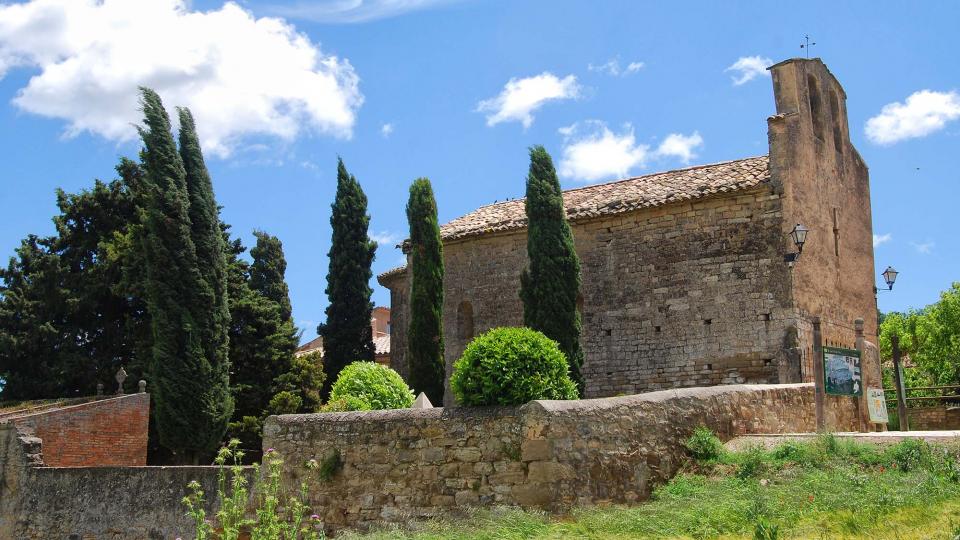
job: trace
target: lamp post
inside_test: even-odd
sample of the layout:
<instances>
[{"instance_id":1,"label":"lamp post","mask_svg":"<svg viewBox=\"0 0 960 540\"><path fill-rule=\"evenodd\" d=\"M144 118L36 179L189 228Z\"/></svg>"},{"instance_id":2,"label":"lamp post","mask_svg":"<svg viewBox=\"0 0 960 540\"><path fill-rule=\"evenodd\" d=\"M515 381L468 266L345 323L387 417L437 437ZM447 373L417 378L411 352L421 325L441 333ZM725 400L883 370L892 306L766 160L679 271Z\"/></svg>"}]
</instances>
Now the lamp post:
<instances>
[{"instance_id":1,"label":"lamp post","mask_svg":"<svg viewBox=\"0 0 960 540\"><path fill-rule=\"evenodd\" d=\"M797 249L796 253L789 253L784 256L785 263L786 261L789 267L793 268L794 264L798 261L803 249L809 229L798 222L789 234Z\"/></svg>"}]
</instances>

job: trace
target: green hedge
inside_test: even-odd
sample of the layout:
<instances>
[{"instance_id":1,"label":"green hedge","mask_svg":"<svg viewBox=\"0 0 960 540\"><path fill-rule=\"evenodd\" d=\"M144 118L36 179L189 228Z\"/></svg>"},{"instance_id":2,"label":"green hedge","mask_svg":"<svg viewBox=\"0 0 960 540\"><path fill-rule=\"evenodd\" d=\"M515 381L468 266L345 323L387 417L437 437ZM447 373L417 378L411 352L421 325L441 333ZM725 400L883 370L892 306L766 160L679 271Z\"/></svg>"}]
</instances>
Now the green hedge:
<instances>
[{"instance_id":1,"label":"green hedge","mask_svg":"<svg viewBox=\"0 0 960 540\"><path fill-rule=\"evenodd\" d=\"M328 404L323 410L373 410L406 408L410 407L414 400L413 392L402 379L400 375L390 368L373 362L359 361L350 364L342 370L332 388Z\"/></svg>"},{"instance_id":2,"label":"green hedge","mask_svg":"<svg viewBox=\"0 0 960 540\"><path fill-rule=\"evenodd\" d=\"M475 338L467 347L460 359L456 361L451 379L451 387L458 403L467 406L502 405L517 405L539 399L578 399L577 389L569 375L569 367L565 356L556 343L537 331L527 328L513 328L505 327L493 329Z\"/></svg>"}]
</instances>

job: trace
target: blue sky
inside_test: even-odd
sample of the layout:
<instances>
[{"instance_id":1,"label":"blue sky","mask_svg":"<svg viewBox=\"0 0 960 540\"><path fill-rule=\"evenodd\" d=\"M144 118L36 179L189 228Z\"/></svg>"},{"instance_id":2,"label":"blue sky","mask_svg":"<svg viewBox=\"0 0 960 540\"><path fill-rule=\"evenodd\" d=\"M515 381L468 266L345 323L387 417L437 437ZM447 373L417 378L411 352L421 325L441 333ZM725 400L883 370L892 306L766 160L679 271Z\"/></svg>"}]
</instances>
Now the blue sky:
<instances>
[{"instance_id":1,"label":"blue sky","mask_svg":"<svg viewBox=\"0 0 960 540\"><path fill-rule=\"evenodd\" d=\"M522 196L529 145L542 144L553 154L566 188L623 176L767 153L766 117L774 111L770 78L758 66L805 54L799 46L807 32L816 43L812 55L821 57L846 88L852 140L870 167L877 275L890 263L902 272L893 292L879 295L882 311L928 305L959 276L960 244L955 208L960 197L960 76L959 3L809 2L781 6L767 2L730 3L521 1L349 0L304 3L153 0L148 1L35 0L0 4L0 145L4 149L0 185L0 254L10 255L26 233L50 234L56 186L72 192L90 186L94 178L110 179L119 156L135 156L136 84L157 88L168 106L188 105L196 115L225 221L249 246L254 228L266 230L284 241L295 318L308 339L324 316L330 205L335 187L336 156L340 155L368 193L373 235L381 241L373 271L379 273L402 263L394 244L406 235L404 207L410 182L421 175L433 180L442 222L499 199ZM388 306L388 292L375 284L374 301Z\"/></svg>"}]
</instances>

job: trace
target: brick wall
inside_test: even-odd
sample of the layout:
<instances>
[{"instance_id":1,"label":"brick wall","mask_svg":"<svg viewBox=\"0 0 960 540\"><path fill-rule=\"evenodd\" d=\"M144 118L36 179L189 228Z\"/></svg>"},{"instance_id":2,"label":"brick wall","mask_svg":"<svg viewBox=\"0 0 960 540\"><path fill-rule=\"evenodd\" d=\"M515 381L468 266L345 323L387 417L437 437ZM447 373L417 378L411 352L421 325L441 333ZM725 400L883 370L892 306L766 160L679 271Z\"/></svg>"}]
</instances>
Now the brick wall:
<instances>
[{"instance_id":1,"label":"brick wall","mask_svg":"<svg viewBox=\"0 0 960 540\"><path fill-rule=\"evenodd\" d=\"M45 466L55 467L126 466L146 465L148 428L150 400L148 393L138 393L99 400L15 417L9 420L20 430L31 434L42 441L42 458Z\"/></svg>"},{"instance_id":2,"label":"brick wall","mask_svg":"<svg viewBox=\"0 0 960 540\"><path fill-rule=\"evenodd\" d=\"M909 423L910 430L960 430L960 407L956 406L937 406L933 407L912 408L908 409Z\"/></svg>"},{"instance_id":3,"label":"brick wall","mask_svg":"<svg viewBox=\"0 0 960 540\"><path fill-rule=\"evenodd\" d=\"M276 449L287 463L285 483L294 489L305 481L310 505L324 519L327 529L362 528L380 522L403 522L462 512L470 507L501 505L529 507L563 512L574 506L634 502L647 498L653 487L672 477L684 460L683 443L697 425L708 425L724 439L747 433L809 432L815 429L813 384L786 385L737 385L671 390L631 396L575 401L536 401L520 407L469 407L272 416L264 424L264 445ZM856 421L852 398L827 399L827 425L830 430L845 431L855 428ZM339 451L344 467L327 481L300 465L312 459L322 461Z\"/></svg>"}]
</instances>

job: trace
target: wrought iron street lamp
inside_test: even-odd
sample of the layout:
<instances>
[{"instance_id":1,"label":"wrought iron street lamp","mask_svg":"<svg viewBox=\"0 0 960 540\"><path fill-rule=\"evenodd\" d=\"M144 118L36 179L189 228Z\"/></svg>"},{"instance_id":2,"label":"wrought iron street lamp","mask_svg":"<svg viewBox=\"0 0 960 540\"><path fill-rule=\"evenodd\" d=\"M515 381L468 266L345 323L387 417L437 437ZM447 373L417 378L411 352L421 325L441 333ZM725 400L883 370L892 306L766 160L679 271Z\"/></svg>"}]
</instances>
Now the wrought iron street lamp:
<instances>
[{"instance_id":1,"label":"wrought iron street lamp","mask_svg":"<svg viewBox=\"0 0 960 540\"><path fill-rule=\"evenodd\" d=\"M797 249L798 250L794 253L785 254L784 259L788 264L788 266L792 268L799 258L806 240L809 229L798 222L789 234Z\"/></svg>"},{"instance_id":2,"label":"wrought iron street lamp","mask_svg":"<svg viewBox=\"0 0 960 540\"><path fill-rule=\"evenodd\" d=\"M888 266L882 274L885 282L888 286L888 290L892 290L894 284L897 278L899 272L895 270L892 266Z\"/></svg>"}]
</instances>

